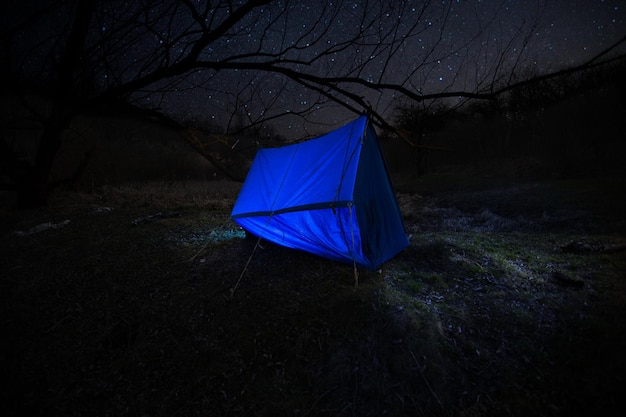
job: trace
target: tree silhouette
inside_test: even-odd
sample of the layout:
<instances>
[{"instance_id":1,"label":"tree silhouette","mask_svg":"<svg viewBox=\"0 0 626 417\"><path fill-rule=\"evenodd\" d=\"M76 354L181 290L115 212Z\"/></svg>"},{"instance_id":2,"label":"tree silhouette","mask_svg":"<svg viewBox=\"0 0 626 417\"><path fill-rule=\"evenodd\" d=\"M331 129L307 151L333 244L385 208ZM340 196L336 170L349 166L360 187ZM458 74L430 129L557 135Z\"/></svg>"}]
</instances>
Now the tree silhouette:
<instances>
[{"instance_id":1,"label":"tree silhouette","mask_svg":"<svg viewBox=\"0 0 626 417\"><path fill-rule=\"evenodd\" d=\"M450 4L431 1L343 1L237 0L205 1L183 0L172 2L149 0L134 1L58 0L46 4L16 5L4 15L16 17L2 32L2 72L7 100L26 109L14 117L37 119L40 134L34 161L11 172L21 206L34 206L45 202L49 172L62 143L63 133L78 115L120 106L121 101L166 119L183 129L191 94L204 93L204 98L226 114L235 114L250 127L284 118L308 120L331 105L357 113L368 110L377 126L390 127L385 112L397 97L418 101L450 97L489 98L528 80L517 80L513 75L526 57L529 35L537 21L524 22L488 55L478 41L489 31L498 30L497 14L482 19L466 38L450 41L442 35L452 19ZM435 91L427 85L440 63L454 57L459 68ZM479 76L475 70L472 84L463 83L478 53L488 65ZM12 149L5 129L3 148ZM285 98L293 103L286 107Z\"/></svg>"}]
</instances>

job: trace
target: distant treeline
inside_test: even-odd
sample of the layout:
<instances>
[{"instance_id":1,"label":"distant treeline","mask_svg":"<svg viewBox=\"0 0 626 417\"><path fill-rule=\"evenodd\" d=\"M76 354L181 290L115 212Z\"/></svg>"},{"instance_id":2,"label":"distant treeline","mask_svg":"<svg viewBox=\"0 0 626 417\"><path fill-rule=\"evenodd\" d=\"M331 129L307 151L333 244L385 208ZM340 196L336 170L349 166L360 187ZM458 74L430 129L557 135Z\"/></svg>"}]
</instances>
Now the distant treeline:
<instances>
[{"instance_id":1,"label":"distant treeline","mask_svg":"<svg viewBox=\"0 0 626 417\"><path fill-rule=\"evenodd\" d=\"M455 104L429 103L402 103L396 107L395 124L403 133L403 137L382 133L383 146L390 170L394 172L419 176L429 172L453 169L463 166L483 175L503 175L513 178L569 177L625 174L626 170L623 155L626 155L626 103L624 99L626 92L626 63L618 62L603 67L536 82L512 90L492 100L470 100Z\"/></svg>"},{"instance_id":2,"label":"distant treeline","mask_svg":"<svg viewBox=\"0 0 626 417\"><path fill-rule=\"evenodd\" d=\"M386 131L380 133L382 145L391 173L410 177L449 170L461 170L477 175L532 179L626 174L626 100L626 62L617 62L612 64L515 88L491 100L467 100L456 103L428 102L399 102L391 121L403 135L398 136ZM260 130L247 129L242 125L238 134L219 136L209 132L220 130L211 126L191 126L202 148L216 164L212 163L182 137L181 131L153 121L122 114L87 115L76 118L64 135L63 145L51 174L50 182L65 182L75 188L87 191L103 185L113 185L131 181L172 180L201 180L239 177L244 178L257 146L273 146L286 142L269 124ZM32 163L39 129L26 126L5 127L5 138L17 160ZM19 110L14 106L6 108L14 112Z\"/></svg>"}]
</instances>

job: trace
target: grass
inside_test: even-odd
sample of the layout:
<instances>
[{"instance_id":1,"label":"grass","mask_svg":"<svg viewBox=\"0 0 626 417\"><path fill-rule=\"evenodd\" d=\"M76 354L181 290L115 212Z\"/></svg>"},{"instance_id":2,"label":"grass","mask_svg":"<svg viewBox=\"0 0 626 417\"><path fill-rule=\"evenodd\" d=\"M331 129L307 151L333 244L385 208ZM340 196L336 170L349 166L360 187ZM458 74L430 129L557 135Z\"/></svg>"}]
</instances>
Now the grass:
<instances>
[{"instance_id":1,"label":"grass","mask_svg":"<svg viewBox=\"0 0 626 417\"><path fill-rule=\"evenodd\" d=\"M518 184L473 183L469 189L436 176L401 185L399 199L412 244L378 271L362 271L355 289L352 267L266 243L256 251L235 293L230 294L256 244L227 218L239 187L229 182L152 183L103 188L91 194L59 193L50 208L20 213L5 211L2 220L2 366L9 384L2 400L8 415L296 416L383 416L584 415L593 412L611 416L624 404L621 390L626 363L625 289L626 253L571 253L562 249L569 243L616 244L626 242L622 180L563 180ZM133 220L164 212L172 214L135 226ZM36 233L23 233L47 221L60 226Z\"/></svg>"}]
</instances>

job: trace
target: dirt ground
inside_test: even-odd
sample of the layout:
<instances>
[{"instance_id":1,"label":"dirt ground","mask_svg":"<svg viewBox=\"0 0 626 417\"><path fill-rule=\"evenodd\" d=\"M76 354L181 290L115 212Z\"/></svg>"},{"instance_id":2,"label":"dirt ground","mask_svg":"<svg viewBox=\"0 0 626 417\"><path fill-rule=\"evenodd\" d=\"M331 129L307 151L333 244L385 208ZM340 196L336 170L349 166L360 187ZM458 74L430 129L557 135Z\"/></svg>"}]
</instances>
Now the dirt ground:
<instances>
[{"instance_id":1,"label":"dirt ground","mask_svg":"<svg viewBox=\"0 0 626 417\"><path fill-rule=\"evenodd\" d=\"M623 389L626 370L626 224L625 181L615 179L567 180L517 184L477 184L462 186L451 178L434 178L397 182L398 197L412 245L376 271L360 271L357 284L352 267L299 252L250 239L228 217L237 192L227 187L209 195L183 185L151 188L144 185L104 190L88 195L61 192L47 209L20 212L4 209L0 226L2 245L0 253L2 323L3 415L58 416L524 416L621 415L625 404Z\"/></svg>"}]
</instances>

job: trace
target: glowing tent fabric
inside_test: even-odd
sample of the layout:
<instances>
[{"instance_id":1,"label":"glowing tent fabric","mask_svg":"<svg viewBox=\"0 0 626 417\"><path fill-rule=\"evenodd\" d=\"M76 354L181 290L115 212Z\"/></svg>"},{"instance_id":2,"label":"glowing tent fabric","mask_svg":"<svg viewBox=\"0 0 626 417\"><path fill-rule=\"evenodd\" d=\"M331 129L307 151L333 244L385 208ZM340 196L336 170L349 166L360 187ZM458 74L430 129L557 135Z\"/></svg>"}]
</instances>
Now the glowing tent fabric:
<instances>
[{"instance_id":1,"label":"glowing tent fabric","mask_svg":"<svg viewBox=\"0 0 626 417\"><path fill-rule=\"evenodd\" d=\"M373 270L405 248L408 243L399 208L374 130L369 124L366 116L362 116L354 121L318 138L277 148L260 149L255 157L231 214L232 218L248 232L285 247L303 250L326 258L358 265Z\"/></svg>"}]
</instances>

